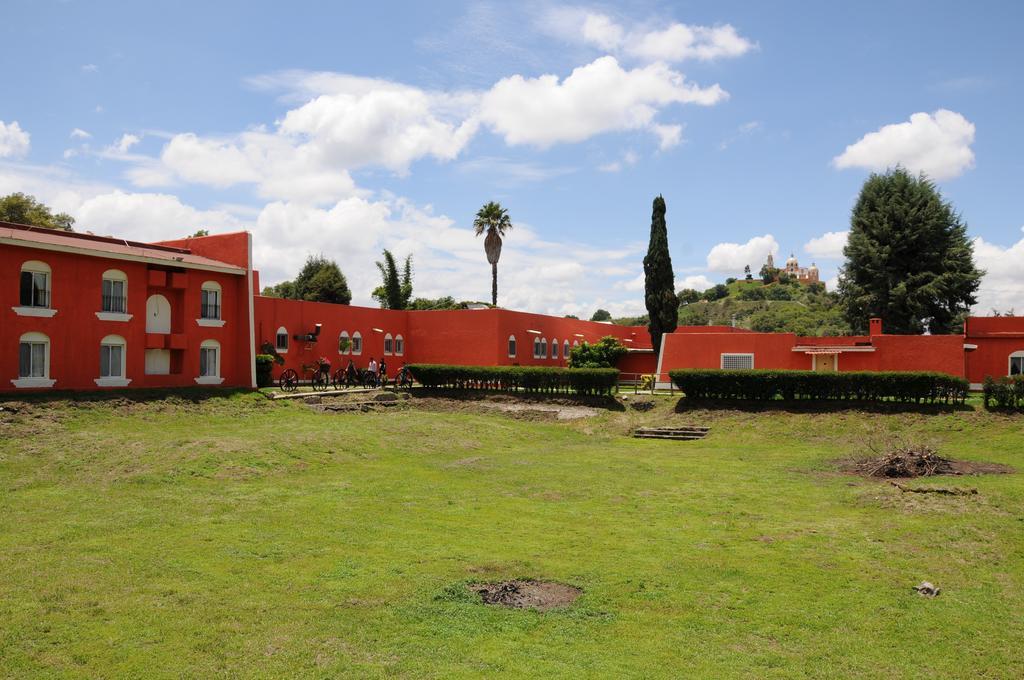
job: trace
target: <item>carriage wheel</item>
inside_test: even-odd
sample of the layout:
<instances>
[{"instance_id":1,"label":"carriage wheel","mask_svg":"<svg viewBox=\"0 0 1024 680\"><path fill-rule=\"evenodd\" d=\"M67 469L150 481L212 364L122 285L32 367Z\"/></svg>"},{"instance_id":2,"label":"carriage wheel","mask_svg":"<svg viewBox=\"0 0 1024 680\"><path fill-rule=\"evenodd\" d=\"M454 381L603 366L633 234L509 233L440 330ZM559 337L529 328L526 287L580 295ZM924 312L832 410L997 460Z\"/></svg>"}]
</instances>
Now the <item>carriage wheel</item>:
<instances>
[{"instance_id":1,"label":"carriage wheel","mask_svg":"<svg viewBox=\"0 0 1024 680\"><path fill-rule=\"evenodd\" d=\"M293 369L288 369L283 371L278 381L280 389L285 392L293 392L297 389L299 380L297 372Z\"/></svg>"},{"instance_id":2,"label":"carriage wheel","mask_svg":"<svg viewBox=\"0 0 1024 680\"><path fill-rule=\"evenodd\" d=\"M315 391L324 391L328 389L329 385L329 380L327 375L321 371L317 371L313 376L311 382L312 389Z\"/></svg>"},{"instance_id":3,"label":"carriage wheel","mask_svg":"<svg viewBox=\"0 0 1024 680\"><path fill-rule=\"evenodd\" d=\"M345 386L345 372L343 368L340 368L334 372L332 379L332 385L335 389L339 389Z\"/></svg>"}]
</instances>

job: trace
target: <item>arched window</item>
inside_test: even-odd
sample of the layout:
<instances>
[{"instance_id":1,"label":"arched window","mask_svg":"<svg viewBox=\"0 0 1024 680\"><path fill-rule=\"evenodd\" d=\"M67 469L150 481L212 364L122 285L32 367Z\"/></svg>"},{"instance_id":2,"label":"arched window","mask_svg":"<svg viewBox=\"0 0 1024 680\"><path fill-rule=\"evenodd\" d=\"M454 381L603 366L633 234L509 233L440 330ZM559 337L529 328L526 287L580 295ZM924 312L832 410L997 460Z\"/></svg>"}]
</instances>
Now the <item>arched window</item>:
<instances>
[{"instance_id":1,"label":"arched window","mask_svg":"<svg viewBox=\"0 0 1024 680\"><path fill-rule=\"evenodd\" d=\"M338 347L338 354L348 354L352 349L352 343L349 335L347 331L343 331L339 334Z\"/></svg>"},{"instance_id":2,"label":"arched window","mask_svg":"<svg viewBox=\"0 0 1024 680\"><path fill-rule=\"evenodd\" d=\"M393 336L389 333L385 335L384 342L384 354L389 355L393 354Z\"/></svg>"},{"instance_id":3,"label":"arched window","mask_svg":"<svg viewBox=\"0 0 1024 680\"><path fill-rule=\"evenodd\" d=\"M511 358L515 358L517 352L516 339L514 335L510 335L508 339L508 356Z\"/></svg>"},{"instance_id":4,"label":"arched window","mask_svg":"<svg viewBox=\"0 0 1024 680\"><path fill-rule=\"evenodd\" d=\"M220 284L215 281L204 281L201 287L201 301L200 318L210 320L221 320L221 314L222 290Z\"/></svg>"},{"instance_id":5,"label":"arched window","mask_svg":"<svg viewBox=\"0 0 1024 680\"><path fill-rule=\"evenodd\" d=\"M396 335L395 340L395 344L394 349L396 356L404 356L404 339L402 335Z\"/></svg>"},{"instance_id":6,"label":"arched window","mask_svg":"<svg viewBox=\"0 0 1024 680\"><path fill-rule=\"evenodd\" d=\"M352 336L352 346L351 353L354 355L361 355L362 349L362 337L359 331L355 331Z\"/></svg>"},{"instance_id":7,"label":"arched window","mask_svg":"<svg viewBox=\"0 0 1024 680\"><path fill-rule=\"evenodd\" d=\"M570 353L570 343L568 339L566 339L563 344L563 357L568 360Z\"/></svg>"},{"instance_id":8,"label":"arched window","mask_svg":"<svg viewBox=\"0 0 1024 680\"><path fill-rule=\"evenodd\" d=\"M550 351L550 359L558 359L558 355L559 345L557 338L553 338L551 342Z\"/></svg>"},{"instance_id":9,"label":"arched window","mask_svg":"<svg viewBox=\"0 0 1024 680\"><path fill-rule=\"evenodd\" d=\"M39 261L25 261L21 267L19 293L19 299L21 308L38 309L51 309L51 269L46 263Z\"/></svg>"},{"instance_id":10,"label":"arched window","mask_svg":"<svg viewBox=\"0 0 1024 680\"><path fill-rule=\"evenodd\" d=\"M541 341L539 354L539 358L543 359L547 358L547 352L548 344L546 338L542 338Z\"/></svg>"},{"instance_id":11,"label":"arched window","mask_svg":"<svg viewBox=\"0 0 1024 680\"><path fill-rule=\"evenodd\" d=\"M573 343L573 347L579 346L579 342L578 340L574 340Z\"/></svg>"},{"instance_id":12,"label":"arched window","mask_svg":"<svg viewBox=\"0 0 1024 680\"><path fill-rule=\"evenodd\" d=\"M201 343L199 353L199 376L195 380L198 384L205 385L211 385L220 384L224 381L220 374L221 357L220 354L221 348L219 342L208 338Z\"/></svg>"},{"instance_id":13,"label":"arched window","mask_svg":"<svg viewBox=\"0 0 1024 680\"><path fill-rule=\"evenodd\" d=\"M1024 375L1024 350L1016 351L1009 355L1009 360L1008 375L1013 376Z\"/></svg>"},{"instance_id":14,"label":"arched window","mask_svg":"<svg viewBox=\"0 0 1024 680\"><path fill-rule=\"evenodd\" d=\"M94 381L99 386L127 386L131 381L126 378L126 341L121 335L108 335L100 341L100 365L99 378Z\"/></svg>"},{"instance_id":15,"label":"arched window","mask_svg":"<svg viewBox=\"0 0 1024 680\"><path fill-rule=\"evenodd\" d=\"M540 352L540 337L534 337L533 346L533 358L539 358Z\"/></svg>"},{"instance_id":16,"label":"arched window","mask_svg":"<svg viewBox=\"0 0 1024 680\"><path fill-rule=\"evenodd\" d=\"M289 334L286 328L282 326L278 328L276 332L275 347L278 353L287 353L289 346Z\"/></svg>"},{"instance_id":17,"label":"arched window","mask_svg":"<svg viewBox=\"0 0 1024 680\"><path fill-rule=\"evenodd\" d=\"M101 312L115 314L127 314L127 276L122 270L111 269L102 273L102 281Z\"/></svg>"},{"instance_id":18,"label":"arched window","mask_svg":"<svg viewBox=\"0 0 1024 680\"><path fill-rule=\"evenodd\" d=\"M47 335L36 332L30 332L22 335L19 340L19 368L18 379L12 381L15 387L25 388L52 387L56 380L49 379L50 365L50 342Z\"/></svg>"}]
</instances>

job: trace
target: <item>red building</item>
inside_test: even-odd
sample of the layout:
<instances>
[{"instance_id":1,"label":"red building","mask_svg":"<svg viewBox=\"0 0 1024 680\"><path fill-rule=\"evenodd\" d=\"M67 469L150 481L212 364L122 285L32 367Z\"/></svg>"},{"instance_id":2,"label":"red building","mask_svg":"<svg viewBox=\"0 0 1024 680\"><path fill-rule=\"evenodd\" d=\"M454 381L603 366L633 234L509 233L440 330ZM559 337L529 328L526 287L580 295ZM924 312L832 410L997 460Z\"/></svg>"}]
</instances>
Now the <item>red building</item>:
<instances>
[{"instance_id":1,"label":"red building","mask_svg":"<svg viewBox=\"0 0 1024 680\"><path fill-rule=\"evenodd\" d=\"M149 244L0 223L0 391L67 389L82 390L210 385L229 387L255 387L255 354L268 344L285 359L284 367L300 371L324 357L336 367L352 362L364 369L372 358L387 361L392 376L402 363L565 366L570 347L612 334L631 350L618 366L626 379L655 371L663 383L674 368L763 368L835 371L931 370L967 377L976 389L985 377L1024 373L1024 317L971 317L962 336L886 336L880 320L872 320L869 335L825 338L779 333L759 333L727 327L682 327L664 337L659 357L654 355L646 327L631 327L498 309L443 311L398 311L262 297L251 261L251 234L242 232Z\"/></svg>"}]
</instances>

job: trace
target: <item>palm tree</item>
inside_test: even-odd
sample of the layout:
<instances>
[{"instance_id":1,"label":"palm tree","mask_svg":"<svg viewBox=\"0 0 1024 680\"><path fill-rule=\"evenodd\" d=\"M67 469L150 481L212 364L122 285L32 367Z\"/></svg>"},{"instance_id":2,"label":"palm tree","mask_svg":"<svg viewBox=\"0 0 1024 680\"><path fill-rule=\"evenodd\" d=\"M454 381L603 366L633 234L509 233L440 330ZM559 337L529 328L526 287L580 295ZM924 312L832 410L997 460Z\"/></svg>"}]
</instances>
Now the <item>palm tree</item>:
<instances>
[{"instance_id":1,"label":"palm tree","mask_svg":"<svg viewBox=\"0 0 1024 680\"><path fill-rule=\"evenodd\" d=\"M498 202L487 202L477 213L474 222L474 229L477 236L486 232L484 244L487 259L492 268L492 304L497 306L497 264L500 257L502 245L502 238L513 226L507 211Z\"/></svg>"}]
</instances>

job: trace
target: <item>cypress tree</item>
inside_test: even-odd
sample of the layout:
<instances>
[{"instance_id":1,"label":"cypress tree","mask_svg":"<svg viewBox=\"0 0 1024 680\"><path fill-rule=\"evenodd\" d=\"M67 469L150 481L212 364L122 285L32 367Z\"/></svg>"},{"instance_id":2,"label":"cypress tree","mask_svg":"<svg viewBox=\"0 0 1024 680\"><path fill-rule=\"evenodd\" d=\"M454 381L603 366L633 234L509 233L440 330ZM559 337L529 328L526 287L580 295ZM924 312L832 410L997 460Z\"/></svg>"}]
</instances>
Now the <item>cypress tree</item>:
<instances>
[{"instance_id":1,"label":"cypress tree","mask_svg":"<svg viewBox=\"0 0 1024 680\"><path fill-rule=\"evenodd\" d=\"M653 202L653 209L648 253L644 259L645 287L645 301L649 316L648 328L655 353L659 352L663 333L672 333L677 327L679 302L674 289L674 277L669 250L665 217L666 207L663 197L659 195Z\"/></svg>"},{"instance_id":2,"label":"cypress tree","mask_svg":"<svg viewBox=\"0 0 1024 680\"><path fill-rule=\"evenodd\" d=\"M976 295L983 272L976 268L973 258L973 244L968 238L966 224L925 175L914 176L900 166L884 174L872 174L865 182L852 212L850 233L844 252L847 260L841 271L838 291L847 322L855 332L866 332L869 317L882 317L886 332L896 334L947 334L959 331L963 317L976 302Z\"/></svg>"}]
</instances>

